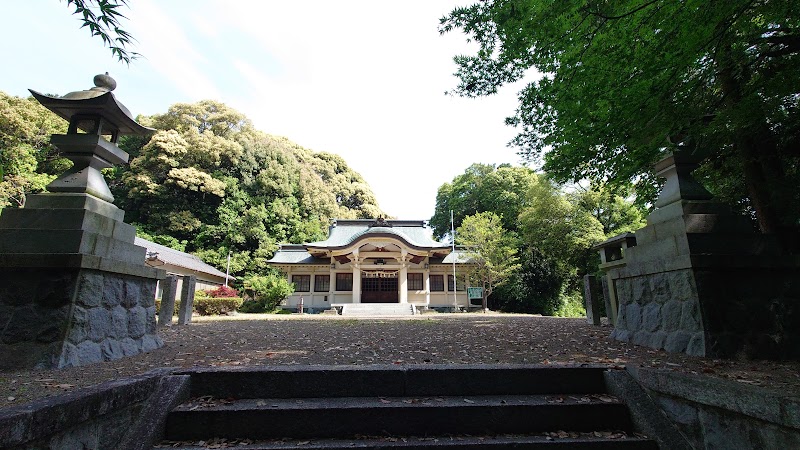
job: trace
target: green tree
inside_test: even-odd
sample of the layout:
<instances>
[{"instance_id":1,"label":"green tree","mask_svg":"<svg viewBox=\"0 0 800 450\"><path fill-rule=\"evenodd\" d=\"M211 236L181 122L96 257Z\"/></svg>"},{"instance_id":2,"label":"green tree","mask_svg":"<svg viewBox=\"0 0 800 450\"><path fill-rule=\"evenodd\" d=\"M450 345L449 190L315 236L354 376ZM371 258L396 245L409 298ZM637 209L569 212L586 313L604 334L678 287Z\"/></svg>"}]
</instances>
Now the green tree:
<instances>
[{"instance_id":1,"label":"green tree","mask_svg":"<svg viewBox=\"0 0 800 450\"><path fill-rule=\"evenodd\" d=\"M515 237L503 228L500 218L492 212L482 212L464 218L456 234L456 242L466 248L466 254L472 264L468 274L471 283L478 283L483 289L482 307L487 310L487 297L491 295L494 289L508 280L519 267Z\"/></svg>"},{"instance_id":2,"label":"green tree","mask_svg":"<svg viewBox=\"0 0 800 450\"><path fill-rule=\"evenodd\" d=\"M556 274L567 283L566 290L574 290L579 284L579 277L593 270L596 265L596 253L590 248L605 239L602 224L588 211L580 207L574 198L563 194L556 185L544 177L540 177L529 193L529 204L519 217L521 239L529 246L533 247L546 258L554 263Z\"/></svg>"},{"instance_id":3,"label":"green tree","mask_svg":"<svg viewBox=\"0 0 800 450\"><path fill-rule=\"evenodd\" d=\"M66 133L67 122L54 115L32 98L20 98L0 92L0 209L7 207L20 207L24 206L27 193L44 192L45 186L70 167L71 162L59 156L57 149L49 144L50 135Z\"/></svg>"},{"instance_id":4,"label":"green tree","mask_svg":"<svg viewBox=\"0 0 800 450\"><path fill-rule=\"evenodd\" d=\"M587 189L579 189L571 195L573 204L590 213L603 226L603 234L608 238L626 232L632 232L645 226L646 222L642 211L631 201L627 200L613 190L597 184L593 184Z\"/></svg>"},{"instance_id":5,"label":"green tree","mask_svg":"<svg viewBox=\"0 0 800 450\"><path fill-rule=\"evenodd\" d=\"M129 168L119 168L113 175L112 190L132 220L142 225L142 230L166 242L168 236L179 242L186 242L185 248L216 267L224 267L231 252L231 273L238 278L263 273L268 269L266 262L273 254L279 242L310 242L324 238L329 220L334 217L357 218L377 217L381 213L374 195L361 176L348 167L345 161L338 156L310 151L285 138L272 136L254 129L250 121L241 113L219 102L202 101L194 104L175 104L164 114L138 118L141 122L158 130L149 140L127 139L121 145L133 156Z\"/></svg>"},{"instance_id":6,"label":"green tree","mask_svg":"<svg viewBox=\"0 0 800 450\"><path fill-rule=\"evenodd\" d=\"M498 166L476 163L467 168L464 173L453 179L452 183L446 183L439 187L437 194L435 212L430 222L434 235L440 238L451 232L450 211L453 211L455 227L459 227L465 217L481 212L492 211L500 217L504 228L513 232L517 230L517 217L524 207L528 192L536 179L536 174L530 169L523 167L512 167L506 163Z\"/></svg>"},{"instance_id":7,"label":"green tree","mask_svg":"<svg viewBox=\"0 0 800 450\"><path fill-rule=\"evenodd\" d=\"M798 169L800 131L800 9L794 0L708 2L703 0L621 0L617 2L532 0L491 0L454 10L441 20L440 32L460 29L480 47L475 55L455 57L460 81L454 92L466 96L492 95L504 84L525 80L516 114L506 121L521 130L513 142L531 160L544 155L544 169L561 181L586 179L619 183L653 179L644 175L666 147L676 144L707 158L706 166L731 168L730 178L743 180L745 194L763 232L774 232L785 226L797 226L800 220Z\"/></svg>"}]
</instances>

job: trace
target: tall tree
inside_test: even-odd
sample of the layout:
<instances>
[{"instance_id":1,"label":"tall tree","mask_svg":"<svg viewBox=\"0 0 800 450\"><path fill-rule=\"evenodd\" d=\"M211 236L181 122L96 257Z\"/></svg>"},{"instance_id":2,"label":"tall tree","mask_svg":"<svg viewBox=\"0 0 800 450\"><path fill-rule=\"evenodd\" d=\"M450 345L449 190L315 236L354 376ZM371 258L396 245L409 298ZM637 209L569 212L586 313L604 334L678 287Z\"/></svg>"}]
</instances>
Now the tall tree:
<instances>
[{"instance_id":1,"label":"tall tree","mask_svg":"<svg viewBox=\"0 0 800 450\"><path fill-rule=\"evenodd\" d=\"M599 181L628 182L647 172L666 146L679 145L708 158L706 163L740 169L731 176L743 179L749 201L764 232L774 232L784 226L797 225L800 218L799 160L800 150L800 7L795 0L731 0L724 2L700 0L621 0L617 1L489 0L453 11L441 20L441 33L459 29L480 46L475 55L455 57L460 82L454 92L466 96L492 95L504 84L522 80L529 81L519 94L519 108L506 122L521 129L514 142L529 159L544 157L545 170L562 181L589 178Z\"/></svg>"},{"instance_id":2,"label":"tall tree","mask_svg":"<svg viewBox=\"0 0 800 450\"><path fill-rule=\"evenodd\" d=\"M592 246L605 240L602 223L594 217L590 211L580 207L574 196L564 195L557 186L545 177L540 177L536 184L529 193L529 204L519 217L521 239L554 264L556 273L566 284L566 290L573 290L578 284L579 277L594 270L597 253L591 250Z\"/></svg>"},{"instance_id":3,"label":"tall tree","mask_svg":"<svg viewBox=\"0 0 800 450\"><path fill-rule=\"evenodd\" d=\"M430 221L434 234L440 238L449 233L451 229L450 218L450 211L453 211L455 227L459 227L465 217L478 213L490 211L500 216L504 229L514 232L517 230L517 217L524 207L528 192L536 180L536 174L530 169L523 167L513 167L507 164L497 166L476 163L467 168L464 173L455 177L451 183L446 183L439 187L437 194L435 212Z\"/></svg>"},{"instance_id":4,"label":"tall tree","mask_svg":"<svg viewBox=\"0 0 800 450\"><path fill-rule=\"evenodd\" d=\"M465 217L456 234L456 242L467 249L466 253L472 264L469 275L472 284L477 282L483 289L482 307L487 310L487 298L497 286L506 282L518 268L517 245L513 236L503 228L500 218L492 212L484 212Z\"/></svg>"}]
</instances>

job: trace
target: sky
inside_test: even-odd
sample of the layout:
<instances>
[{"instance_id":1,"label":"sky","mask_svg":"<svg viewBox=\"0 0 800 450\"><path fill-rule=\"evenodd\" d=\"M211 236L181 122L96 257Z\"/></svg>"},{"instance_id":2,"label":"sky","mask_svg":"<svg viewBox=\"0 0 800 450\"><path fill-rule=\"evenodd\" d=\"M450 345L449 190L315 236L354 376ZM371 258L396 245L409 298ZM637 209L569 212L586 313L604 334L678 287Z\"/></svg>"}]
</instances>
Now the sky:
<instances>
[{"instance_id":1,"label":"sky","mask_svg":"<svg viewBox=\"0 0 800 450\"><path fill-rule=\"evenodd\" d=\"M469 5L472 0L340 1L206 0L129 0L122 26L137 39L131 50L144 55L128 65L116 61L98 38L92 38L64 0L5 1L0 19L1 59L0 90L12 95L28 96L28 89L59 95L92 87L93 75L108 72L117 82L116 97L135 115L165 113L171 104L209 99L219 101L245 114L260 131L285 137L311 150L338 154L368 181L384 213L403 219L428 219L433 215L437 188L462 173L471 163L520 163L516 150L505 145L516 133L503 120L515 112L518 86L505 87L495 96L471 99L444 95L457 84L452 56L475 52L462 33L438 34L438 20L458 5Z\"/></svg>"}]
</instances>

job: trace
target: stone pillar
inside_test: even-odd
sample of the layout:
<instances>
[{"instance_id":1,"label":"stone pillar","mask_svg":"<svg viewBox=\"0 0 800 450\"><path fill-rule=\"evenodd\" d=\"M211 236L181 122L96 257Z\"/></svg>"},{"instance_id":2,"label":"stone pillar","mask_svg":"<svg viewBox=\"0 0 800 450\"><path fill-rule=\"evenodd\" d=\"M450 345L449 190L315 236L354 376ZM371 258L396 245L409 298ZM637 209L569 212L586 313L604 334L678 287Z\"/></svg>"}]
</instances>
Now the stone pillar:
<instances>
[{"instance_id":1,"label":"stone pillar","mask_svg":"<svg viewBox=\"0 0 800 450\"><path fill-rule=\"evenodd\" d=\"M601 325L600 316L600 309L599 292L595 275L584 275L584 298L587 317L587 323L597 326Z\"/></svg>"},{"instance_id":2,"label":"stone pillar","mask_svg":"<svg viewBox=\"0 0 800 450\"><path fill-rule=\"evenodd\" d=\"M612 287L609 282L609 277L604 275L600 278L601 282L602 291L604 298L606 314L612 326L616 326L616 295L612 291Z\"/></svg>"},{"instance_id":3,"label":"stone pillar","mask_svg":"<svg viewBox=\"0 0 800 450\"><path fill-rule=\"evenodd\" d=\"M190 323L192 318L194 296L195 296L196 277L193 275L184 275L182 279L181 302L180 300L178 319L178 325L184 325Z\"/></svg>"},{"instance_id":4,"label":"stone pillar","mask_svg":"<svg viewBox=\"0 0 800 450\"><path fill-rule=\"evenodd\" d=\"M177 294L178 277L174 275L168 275L163 282L163 286L161 304L158 313L158 324L161 326L171 326L175 308L175 302Z\"/></svg>"}]
</instances>

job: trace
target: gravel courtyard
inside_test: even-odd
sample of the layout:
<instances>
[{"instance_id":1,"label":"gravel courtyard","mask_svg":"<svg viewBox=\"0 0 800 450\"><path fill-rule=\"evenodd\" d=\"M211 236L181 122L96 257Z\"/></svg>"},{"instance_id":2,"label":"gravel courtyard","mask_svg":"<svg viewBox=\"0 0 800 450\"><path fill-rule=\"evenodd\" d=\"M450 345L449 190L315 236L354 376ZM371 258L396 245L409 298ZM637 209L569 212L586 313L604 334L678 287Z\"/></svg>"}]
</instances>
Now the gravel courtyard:
<instances>
[{"instance_id":1,"label":"gravel courtyard","mask_svg":"<svg viewBox=\"0 0 800 450\"><path fill-rule=\"evenodd\" d=\"M138 374L159 367L173 367L255 365L367 365L371 364L514 363L560 364L589 363L617 367L631 365L654 367L726 378L771 388L800 392L800 362L781 363L760 361L724 361L678 355L615 341L609 338L611 328L589 326L584 319L569 319L523 315L470 313L466 314L433 314L403 318L354 318L318 315L241 315L226 317L201 317L189 326L173 326L159 331L166 344L161 349L134 357L83 367L59 370L0 372L0 407L21 404L38 398L55 395L114 379Z\"/></svg>"}]
</instances>

